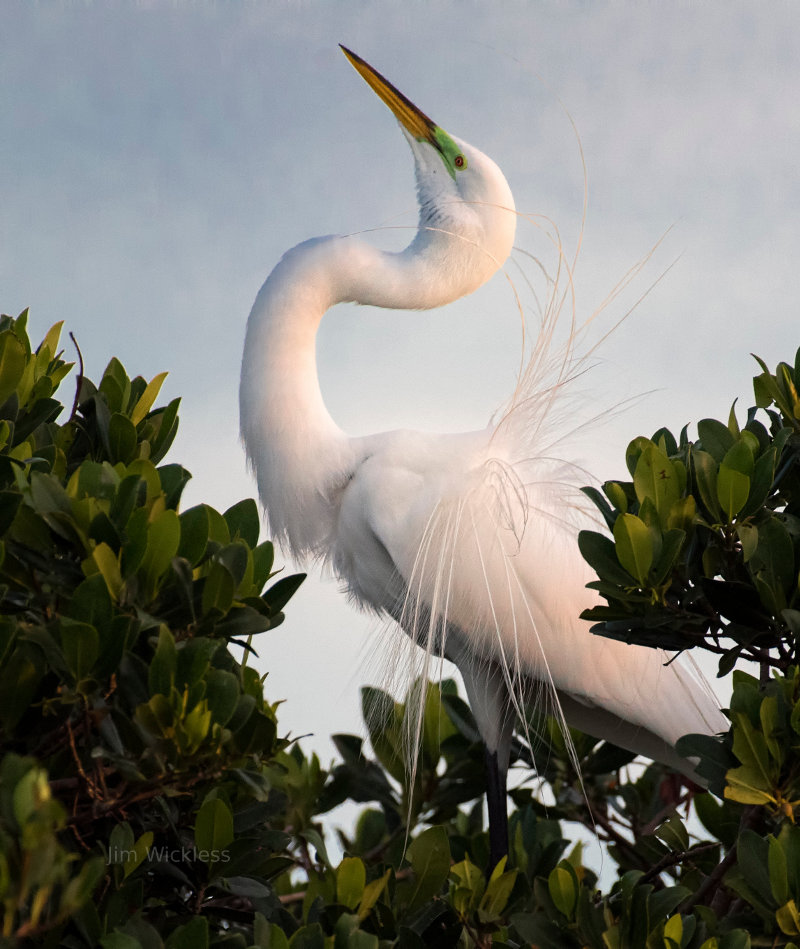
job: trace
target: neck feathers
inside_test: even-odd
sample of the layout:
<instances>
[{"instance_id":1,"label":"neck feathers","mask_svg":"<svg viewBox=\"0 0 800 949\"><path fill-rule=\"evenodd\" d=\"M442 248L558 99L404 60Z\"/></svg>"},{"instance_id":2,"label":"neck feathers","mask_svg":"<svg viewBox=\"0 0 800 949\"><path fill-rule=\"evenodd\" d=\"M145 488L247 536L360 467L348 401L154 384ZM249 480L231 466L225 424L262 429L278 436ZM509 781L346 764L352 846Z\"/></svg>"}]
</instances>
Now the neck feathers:
<instances>
[{"instance_id":1,"label":"neck feathers","mask_svg":"<svg viewBox=\"0 0 800 949\"><path fill-rule=\"evenodd\" d=\"M319 554L333 529L336 493L351 474L353 465L348 439L333 421L324 403L317 378L315 342L318 325L331 303L332 278L326 267L326 243L311 240L287 253L261 288L248 319L240 387L240 416L241 432L249 462L257 478L259 495L266 509L272 535L298 559Z\"/></svg>"},{"instance_id":2,"label":"neck feathers","mask_svg":"<svg viewBox=\"0 0 800 949\"><path fill-rule=\"evenodd\" d=\"M323 237L304 242L286 253L260 290L248 320L240 388L241 431L250 464L256 473L260 497L266 508L272 533L298 557L322 552L333 534L340 495L360 460L352 441L339 429L327 410L319 387L315 348L317 328L325 312L338 302L354 302L386 308L423 309L439 306L474 290L498 268L472 236L459 236L445 228L421 228L412 244L400 254L383 253L351 237Z\"/></svg>"}]
</instances>

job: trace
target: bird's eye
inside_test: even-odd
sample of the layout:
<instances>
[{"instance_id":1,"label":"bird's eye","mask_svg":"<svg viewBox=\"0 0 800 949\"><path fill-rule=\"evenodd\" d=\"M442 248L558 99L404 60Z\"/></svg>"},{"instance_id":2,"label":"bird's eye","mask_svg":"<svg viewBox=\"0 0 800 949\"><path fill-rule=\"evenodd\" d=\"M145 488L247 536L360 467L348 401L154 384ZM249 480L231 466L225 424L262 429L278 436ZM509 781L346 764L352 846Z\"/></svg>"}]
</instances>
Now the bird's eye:
<instances>
[{"instance_id":1,"label":"bird's eye","mask_svg":"<svg viewBox=\"0 0 800 949\"><path fill-rule=\"evenodd\" d=\"M464 156L460 154L455 157L454 162L455 167L460 169L465 167L466 163Z\"/></svg>"}]
</instances>

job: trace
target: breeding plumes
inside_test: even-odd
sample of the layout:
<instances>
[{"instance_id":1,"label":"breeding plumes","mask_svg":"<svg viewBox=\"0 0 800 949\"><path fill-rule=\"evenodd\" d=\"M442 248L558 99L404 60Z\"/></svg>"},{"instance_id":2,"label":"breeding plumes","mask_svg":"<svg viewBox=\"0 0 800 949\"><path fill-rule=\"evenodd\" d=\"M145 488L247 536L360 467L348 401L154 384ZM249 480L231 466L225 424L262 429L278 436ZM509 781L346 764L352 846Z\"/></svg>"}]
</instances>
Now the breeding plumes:
<instances>
[{"instance_id":1,"label":"breeding plumes","mask_svg":"<svg viewBox=\"0 0 800 949\"><path fill-rule=\"evenodd\" d=\"M488 427L472 433L435 435L405 430L349 438L328 414L317 379L315 337L323 315L337 303L353 302L391 309L435 308L474 291L502 267L512 249L517 217L510 188L496 164L475 148L447 134L358 56L344 49L349 60L397 117L414 157L420 213L418 229L410 245L400 253L383 252L354 237L328 236L309 240L288 251L262 286L248 320L240 389L241 431L273 535L297 560L325 560L358 604L395 620L423 652L428 664L442 655L456 663L487 750L491 854L493 864L506 850L506 777L513 724L525 701L535 698L570 725L690 773L692 767L673 750L678 737L691 732L714 733L727 727L707 683L689 666L667 660L660 652L593 636L578 614L594 600L584 584L591 578L576 545L580 516L575 467L562 457L554 418L562 388L576 369L571 348L553 351L548 323L513 396Z\"/></svg>"}]
</instances>

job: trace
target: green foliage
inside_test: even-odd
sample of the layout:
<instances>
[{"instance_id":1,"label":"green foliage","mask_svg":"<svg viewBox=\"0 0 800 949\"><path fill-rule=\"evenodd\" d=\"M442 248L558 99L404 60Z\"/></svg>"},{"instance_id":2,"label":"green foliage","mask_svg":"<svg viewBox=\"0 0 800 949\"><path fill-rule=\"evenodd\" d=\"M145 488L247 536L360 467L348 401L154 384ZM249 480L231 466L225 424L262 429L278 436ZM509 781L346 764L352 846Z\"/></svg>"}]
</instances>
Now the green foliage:
<instances>
[{"instance_id":1,"label":"green foliage","mask_svg":"<svg viewBox=\"0 0 800 949\"><path fill-rule=\"evenodd\" d=\"M799 662L798 639L800 632L800 426L797 397L800 363L781 363L772 374L759 359L763 372L753 380L757 404L748 411L746 424L741 428L732 407L727 424L709 418L698 423L698 440L691 441L685 428L679 439L663 428L650 439L638 437L627 447L626 462L632 480L605 483L602 491L585 489L602 514L614 540L589 530L580 536L581 552L599 576L591 585L607 600L583 614L596 623L594 631L628 642L673 649L702 648L720 655L720 675L730 671L740 658L764 662L783 670ZM757 416L766 409L764 422Z\"/></svg>"},{"instance_id":2,"label":"green foliage","mask_svg":"<svg viewBox=\"0 0 800 949\"><path fill-rule=\"evenodd\" d=\"M204 504L180 513L179 500L190 474L176 464L160 464L177 430L178 401L154 408L164 376L130 379L119 361L111 360L98 387L81 374L69 412L52 396L71 368L58 350L60 325L33 351L27 339L25 315L0 320L0 733L0 894L3 938L69 945L139 946L207 944L221 924L213 915L199 917L206 903L233 907L244 891L261 910L273 910L276 897L265 882L291 862L285 854L288 835L269 826L268 815L281 811L283 796L272 791L264 770L287 743L278 737L274 707L264 700L261 677L228 649L236 643L247 656L253 636L277 626L301 576L273 582L273 545L258 542L259 520L255 502L245 500L222 515Z\"/></svg>"},{"instance_id":3,"label":"green foliage","mask_svg":"<svg viewBox=\"0 0 800 949\"><path fill-rule=\"evenodd\" d=\"M795 825L800 806L800 516L800 351L792 364L780 363L773 373L758 359L762 371L754 380L755 401L742 428L732 407L727 423L708 418L698 423L695 442L684 428L678 441L666 428L630 443L625 457L631 480L607 482L601 491L584 489L599 509L613 538L587 531L579 538L583 555L599 575L591 584L606 602L583 613L597 634L672 651L700 647L719 655L719 675L733 674L729 732L721 741L707 736L687 736L678 743L679 752L698 760L697 772L721 802L707 794L696 798L696 814L706 829L721 844L722 858L716 869L699 881L701 895L715 913L697 906L702 923L723 928L733 920L752 935L753 945L793 945L800 932L799 903L800 833ZM665 945L686 945L686 916L679 923L668 920L664 929ZM759 679L734 667L746 660L758 662ZM740 938L731 932L717 942L723 945Z\"/></svg>"},{"instance_id":4,"label":"green foliage","mask_svg":"<svg viewBox=\"0 0 800 949\"><path fill-rule=\"evenodd\" d=\"M783 365L756 378L756 397L769 423L704 420L696 443L665 432L632 442L626 457L630 478L591 492L610 530L580 538L606 604L592 613L598 633L669 648L707 647L721 654L723 672L747 656L763 663L760 680L736 669L728 736L682 739L712 793L700 791L658 765L631 768L632 754L561 726L534 709L513 743L509 857L486 875L489 849L483 811L484 760L476 724L453 682L415 682L400 701L373 687L362 691L368 742L354 735L334 735L338 758L329 769L282 735L249 654L278 623L303 577L276 577L271 543L260 542L256 503L246 499L221 514L207 505L179 508L188 471L163 461L177 428L177 402L156 406L163 374L146 383L112 360L97 387L81 374L66 409L54 396L70 369L58 349L58 325L33 352L23 315L0 324L0 946L124 949L364 949L509 946L606 949L726 949L800 945L800 832L795 825L800 794L800 664L796 662L798 560L797 369ZM352 829L338 832L339 860L321 818L346 801L361 806ZM599 848L569 840L576 824L603 847L605 893L594 870Z\"/></svg>"}]
</instances>

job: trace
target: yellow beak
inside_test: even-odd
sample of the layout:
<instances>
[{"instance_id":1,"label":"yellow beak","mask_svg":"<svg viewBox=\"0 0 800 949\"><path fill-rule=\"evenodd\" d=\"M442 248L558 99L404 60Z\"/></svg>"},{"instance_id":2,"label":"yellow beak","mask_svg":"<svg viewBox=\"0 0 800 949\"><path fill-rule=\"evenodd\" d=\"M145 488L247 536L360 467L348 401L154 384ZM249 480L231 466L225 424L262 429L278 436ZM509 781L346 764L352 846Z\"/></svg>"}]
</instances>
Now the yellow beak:
<instances>
[{"instance_id":1,"label":"yellow beak","mask_svg":"<svg viewBox=\"0 0 800 949\"><path fill-rule=\"evenodd\" d=\"M438 145L434 136L435 125L430 118L418 108L403 94L372 67L356 54L343 46L340 47L354 67L369 85L390 109L401 124L414 138Z\"/></svg>"}]
</instances>

